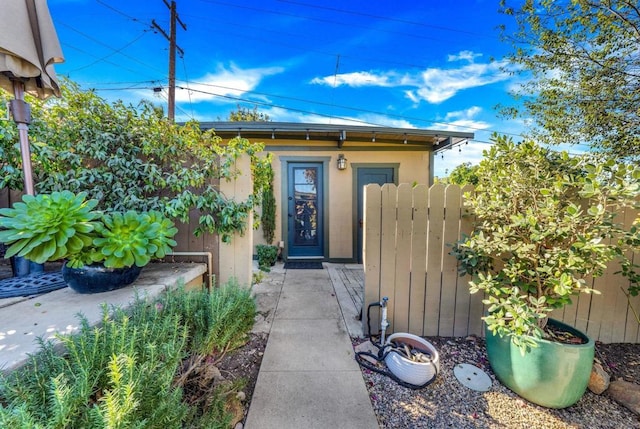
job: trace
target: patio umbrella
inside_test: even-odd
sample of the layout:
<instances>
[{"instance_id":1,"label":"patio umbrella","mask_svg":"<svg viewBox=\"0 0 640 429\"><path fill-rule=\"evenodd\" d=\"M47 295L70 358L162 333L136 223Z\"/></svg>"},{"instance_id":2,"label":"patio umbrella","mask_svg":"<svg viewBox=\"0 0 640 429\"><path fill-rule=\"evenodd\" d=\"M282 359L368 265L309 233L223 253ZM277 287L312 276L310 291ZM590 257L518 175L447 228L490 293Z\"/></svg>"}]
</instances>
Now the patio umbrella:
<instances>
[{"instance_id":1,"label":"patio umbrella","mask_svg":"<svg viewBox=\"0 0 640 429\"><path fill-rule=\"evenodd\" d=\"M0 86L15 95L15 99L11 101L10 110L18 128L24 177L25 192L30 195L34 194L33 178L28 137L28 125L31 119L30 106L23 100L26 92L43 99L53 95L59 96L60 92L53 65L64 61L55 29L45 0L3 0L0 15Z\"/></svg>"}]
</instances>

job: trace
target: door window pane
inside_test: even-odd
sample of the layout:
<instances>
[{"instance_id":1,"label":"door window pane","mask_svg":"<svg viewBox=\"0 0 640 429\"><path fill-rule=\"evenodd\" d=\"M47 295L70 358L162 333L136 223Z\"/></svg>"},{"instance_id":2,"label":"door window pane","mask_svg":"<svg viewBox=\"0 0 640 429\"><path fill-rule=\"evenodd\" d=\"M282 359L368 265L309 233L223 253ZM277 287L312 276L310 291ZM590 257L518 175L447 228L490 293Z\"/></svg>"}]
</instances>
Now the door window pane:
<instances>
[{"instance_id":1,"label":"door window pane","mask_svg":"<svg viewBox=\"0 0 640 429\"><path fill-rule=\"evenodd\" d=\"M318 220L317 203L317 186L316 182L317 176L317 168L294 168L294 175L295 210L294 221L294 244L302 246L318 246L317 224Z\"/></svg>"}]
</instances>

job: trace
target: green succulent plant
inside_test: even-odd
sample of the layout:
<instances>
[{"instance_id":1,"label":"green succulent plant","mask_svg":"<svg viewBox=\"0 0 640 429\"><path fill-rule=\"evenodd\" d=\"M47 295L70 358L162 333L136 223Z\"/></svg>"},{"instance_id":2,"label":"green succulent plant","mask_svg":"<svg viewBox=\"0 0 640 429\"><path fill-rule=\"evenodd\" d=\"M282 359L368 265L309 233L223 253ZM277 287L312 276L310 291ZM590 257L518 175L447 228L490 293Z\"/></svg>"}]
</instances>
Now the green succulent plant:
<instances>
[{"instance_id":1,"label":"green succulent plant","mask_svg":"<svg viewBox=\"0 0 640 429\"><path fill-rule=\"evenodd\" d=\"M117 268L135 265L141 267L149 263L152 257L164 257L176 243L172 238L178 231L171 221L158 212L139 213L135 211L128 211L124 213L115 213L107 214L102 217L102 223L98 224L96 232L99 236L92 241L97 250L92 257L99 260L103 260L106 267Z\"/></svg>"},{"instance_id":2,"label":"green succulent plant","mask_svg":"<svg viewBox=\"0 0 640 429\"><path fill-rule=\"evenodd\" d=\"M69 267L76 268L94 263L100 263L109 268L121 268L135 265L141 267L149 263L151 259L164 257L176 243L173 238L178 231L173 222L158 211L140 212L131 210L124 213L103 213L92 209L98 204L98 200L86 200L86 193L74 194L68 191L33 196L23 196L23 202L16 203L12 208L0 210L0 240L10 245L6 253L6 257L17 255L38 263L66 259Z\"/></svg>"},{"instance_id":3,"label":"green succulent plant","mask_svg":"<svg viewBox=\"0 0 640 429\"><path fill-rule=\"evenodd\" d=\"M93 238L92 234L98 224L95 220L100 217L100 212L92 210L97 204L97 200L86 200L86 193L74 194L68 191L33 196L25 195L22 202L16 203L12 208L0 209L0 230L0 242L11 244L4 257L21 256L38 263L43 263L49 260L57 260L81 253L83 249L92 244Z\"/></svg>"}]
</instances>

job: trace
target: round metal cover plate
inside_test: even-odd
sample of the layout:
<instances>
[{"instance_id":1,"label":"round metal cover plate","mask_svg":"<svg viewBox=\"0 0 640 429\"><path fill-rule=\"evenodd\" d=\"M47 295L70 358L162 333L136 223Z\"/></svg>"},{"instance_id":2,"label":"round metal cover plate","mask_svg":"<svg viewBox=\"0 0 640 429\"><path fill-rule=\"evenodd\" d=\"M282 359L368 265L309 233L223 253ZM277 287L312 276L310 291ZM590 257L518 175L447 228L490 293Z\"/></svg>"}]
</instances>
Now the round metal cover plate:
<instances>
[{"instance_id":1,"label":"round metal cover plate","mask_svg":"<svg viewBox=\"0 0 640 429\"><path fill-rule=\"evenodd\" d=\"M460 383L469 388L478 391L484 392L490 390L492 383L490 377L482 370L474 365L466 364L457 364L454 369L454 374Z\"/></svg>"}]
</instances>

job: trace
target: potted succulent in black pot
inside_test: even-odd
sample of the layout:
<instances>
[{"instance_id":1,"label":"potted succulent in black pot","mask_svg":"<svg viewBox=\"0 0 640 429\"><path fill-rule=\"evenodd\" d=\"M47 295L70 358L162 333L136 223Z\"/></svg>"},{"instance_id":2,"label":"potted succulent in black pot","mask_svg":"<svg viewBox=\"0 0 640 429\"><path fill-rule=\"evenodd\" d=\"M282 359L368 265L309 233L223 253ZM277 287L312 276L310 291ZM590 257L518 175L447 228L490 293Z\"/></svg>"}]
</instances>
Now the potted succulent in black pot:
<instances>
[{"instance_id":1,"label":"potted succulent in black pot","mask_svg":"<svg viewBox=\"0 0 640 429\"><path fill-rule=\"evenodd\" d=\"M565 408L577 402L586 391L593 363L594 342L583 333L549 317L550 313L571 303L573 297L581 293L596 293L584 279L602 275L611 261L618 260L631 280L637 279L637 267L624 257L627 250L637 250L639 218L627 229L616 215L623 207L635 207L640 190L640 171L637 167L591 157L572 157L565 153L557 153L527 141L516 146L509 138L494 136L494 146L486 152L477 172L479 180L474 192L465 195L465 205L475 217L474 231L454 245L451 253L458 258L461 275L471 274L470 293L483 293L487 311L484 318L487 353L492 369L501 382L527 400L550 408Z\"/></svg>"},{"instance_id":2,"label":"potted succulent in black pot","mask_svg":"<svg viewBox=\"0 0 640 429\"><path fill-rule=\"evenodd\" d=\"M16 255L38 263L49 261L66 260L62 270L64 279L71 288L80 293L95 293L118 289L135 281L143 267L153 258L163 258L176 244L172 237L178 232L172 221L157 211L141 212L134 211L106 213L94 209L99 201L86 199L86 193L75 194L68 191L33 196L25 195L22 201L9 208L0 210L0 241L9 245L5 257Z\"/></svg>"}]
</instances>

